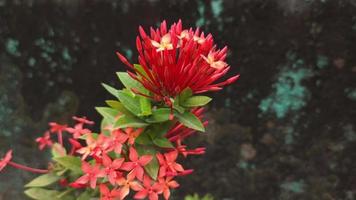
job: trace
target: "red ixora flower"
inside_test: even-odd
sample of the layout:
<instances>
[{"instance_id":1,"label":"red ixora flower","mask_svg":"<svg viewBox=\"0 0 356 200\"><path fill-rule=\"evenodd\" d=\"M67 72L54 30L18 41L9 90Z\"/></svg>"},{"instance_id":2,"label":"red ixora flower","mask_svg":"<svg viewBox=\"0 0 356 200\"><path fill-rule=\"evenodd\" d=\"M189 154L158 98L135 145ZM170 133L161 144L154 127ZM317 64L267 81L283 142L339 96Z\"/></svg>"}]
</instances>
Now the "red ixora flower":
<instances>
[{"instance_id":1,"label":"red ixora flower","mask_svg":"<svg viewBox=\"0 0 356 200\"><path fill-rule=\"evenodd\" d=\"M130 147L129 158L130 162L127 162L123 163L121 169L127 171L131 171L135 178L136 176L138 180L142 181L143 179L144 171L143 167L149 163L152 159L153 157L150 155L141 155L143 156L139 157L137 151L132 147Z\"/></svg>"},{"instance_id":2,"label":"red ixora flower","mask_svg":"<svg viewBox=\"0 0 356 200\"><path fill-rule=\"evenodd\" d=\"M103 169L100 169L100 166L98 165L91 166L90 164L84 161L82 163L82 170L84 174L84 175L78 178L72 185L73 186L78 186L85 185L89 183L89 186L93 189L97 188L96 187L97 179L105 176L105 173Z\"/></svg>"},{"instance_id":3,"label":"red ixora flower","mask_svg":"<svg viewBox=\"0 0 356 200\"><path fill-rule=\"evenodd\" d=\"M189 88L195 93L220 90L222 86L230 84L237 80L240 75L236 75L222 82L216 83L216 81L226 74L230 67L225 61L227 50L227 46L221 49L217 49L211 34L206 35L198 29L182 29L182 23L179 19L178 23L174 23L167 31L167 26L165 21L162 22L159 29L150 28L150 35L147 35L141 26L139 27L140 37L137 37L136 42L137 49L139 54L138 60L143 69L139 69L128 62L126 58L121 54L117 53L119 59L136 73L129 72L130 76L141 83L143 86L154 94L154 99L159 101L164 100L169 106L170 102L169 98L174 97L181 93L184 89ZM139 93L135 89L134 92Z\"/></svg>"},{"instance_id":4,"label":"red ixora flower","mask_svg":"<svg viewBox=\"0 0 356 200\"><path fill-rule=\"evenodd\" d=\"M12 150L10 150L6 153L5 157L0 160L0 171L1 171L5 168L12 158Z\"/></svg>"},{"instance_id":5,"label":"red ixora flower","mask_svg":"<svg viewBox=\"0 0 356 200\"><path fill-rule=\"evenodd\" d=\"M40 150L42 150L47 146L52 146L53 143L50 138L50 132L47 131L47 133L46 131L43 137L39 137L36 139L36 143L37 142L39 146L38 146Z\"/></svg>"}]
</instances>

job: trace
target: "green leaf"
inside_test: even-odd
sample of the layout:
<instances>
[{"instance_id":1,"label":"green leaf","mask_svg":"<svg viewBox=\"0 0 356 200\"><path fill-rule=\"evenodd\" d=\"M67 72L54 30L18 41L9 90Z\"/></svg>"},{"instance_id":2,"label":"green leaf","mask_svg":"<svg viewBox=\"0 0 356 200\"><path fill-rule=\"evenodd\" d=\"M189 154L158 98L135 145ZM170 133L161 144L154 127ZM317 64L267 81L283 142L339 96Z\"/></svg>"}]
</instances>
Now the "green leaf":
<instances>
[{"instance_id":1,"label":"green leaf","mask_svg":"<svg viewBox=\"0 0 356 200\"><path fill-rule=\"evenodd\" d=\"M75 200L75 197L73 195L69 195L73 192L77 190L74 188L69 188L63 191L59 194L58 193L57 198L61 199L62 200Z\"/></svg>"},{"instance_id":2,"label":"green leaf","mask_svg":"<svg viewBox=\"0 0 356 200\"><path fill-rule=\"evenodd\" d=\"M120 80L127 89L131 91L132 89L133 88L143 93L143 92L147 91L146 90L142 85L141 83L135 80L126 72L118 72L117 75L118 76Z\"/></svg>"},{"instance_id":3,"label":"green leaf","mask_svg":"<svg viewBox=\"0 0 356 200\"><path fill-rule=\"evenodd\" d=\"M151 139L159 138L160 137L164 137L164 136L175 122L176 121L168 121L163 123L151 124L148 129L144 132L146 132L150 135Z\"/></svg>"},{"instance_id":4,"label":"green leaf","mask_svg":"<svg viewBox=\"0 0 356 200\"><path fill-rule=\"evenodd\" d=\"M141 114L141 110L140 103L137 98L132 97L124 92L119 90L118 97L120 101L125 107L126 108L132 113L137 116L139 116Z\"/></svg>"},{"instance_id":5,"label":"green leaf","mask_svg":"<svg viewBox=\"0 0 356 200\"><path fill-rule=\"evenodd\" d=\"M174 113L178 120L180 122L187 127L190 128L200 131L204 132L205 130L204 126L201 121L200 121L198 117L197 117L193 114L191 112L187 111L182 114L178 112L176 112Z\"/></svg>"},{"instance_id":6,"label":"green leaf","mask_svg":"<svg viewBox=\"0 0 356 200\"><path fill-rule=\"evenodd\" d=\"M117 95L119 91L119 90L116 89L104 83L102 83L102 85L109 93L118 98L118 95Z\"/></svg>"},{"instance_id":7,"label":"green leaf","mask_svg":"<svg viewBox=\"0 0 356 200\"><path fill-rule=\"evenodd\" d=\"M101 127L101 133L102 133L107 136L111 135L110 134L110 130L107 129L107 127L112 125L113 121L108 120L107 118L103 118L101 122L100 129ZM85 134L84 136L86 136Z\"/></svg>"},{"instance_id":8,"label":"green leaf","mask_svg":"<svg viewBox=\"0 0 356 200\"><path fill-rule=\"evenodd\" d=\"M174 148L174 146L172 144L167 138L163 137L158 137L160 138L155 138L153 141L154 144L160 147L165 148Z\"/></svg>"},{"instance_id":9,"label":"green leaf","mask_svg":"<svg viewBox=\"0 0 356 200\"><path fill-rule=\"evenodd\" d=\"M157 123L167 121L169 120L169 116L171 112L172 111L168 108L158 108L160 109L153 110L152 115L148 118L145 120L149 123Z\"/></svg>"},{"instance_id":10,"label":"green leaf","mask_svg":"<svg viewBox=\"0 0 356 200\"><path fill-rule=\"evenodd\" d=\"M114 127L115 128L120 128L133 127L135 128L146 127L148 124L141 120L141 119L134 117L123 115L115 122Z\"/></svg>"},{"instance_id":11,"label":"green leaf","mask_svg":"<svg viewBox=\"0 0 356 200\"><path fill-rule=\"evenodd\" d=\"M159 164L157 159L156 157L156 153L157 153L155 149L154 148L149 146L137 145L136 148L138 152L138 154L142 156L143 155L152 155L153 158L152 159L144 168L146 172L152 179L156 180L158 175L159 168Z\"/></svg>"},{"instance_id":12,"label":"green leaf","mask_svg":"<svg viewBox=\"0 0 356 200\"><path fill-rule=\"evenodd\" d=\"M66 155L67 153L66 154L66 149L61 145L59 143L55 143L52 145L51 152L53 157L61 157Z\"/></svg>"},{"instance_id":13,"label":"green leaf","mask_svg":"<svg viewBox=\"0 0 356 200\"><path fill-rule=\"evenodd\" d=\"M92 196L89 191L84 191L86 192L81 193L77 199L78 200L87 200L91 199Z\"/></svg>"},{"instance_id":14,"label":"green leaf","mask_svg":"<svg viewBox=\"0 0 356 200\"><path fill-rule=\"evenodd\" d=\"M49 173L47 174L46 174L39 176L31 181L27 184L26 183L25 187L44 187L52 184L56 182L61 178L55 174Z\"/></svg>"},{"instance_id":15,"label":"green leaf","mask_svg":"<svg viewBox=\"0 0 356 200\"><path fill-rule=\"evenodd\" d=\"M192 96L193 93L191 89L188 87L189 88L185 88L180 94L179 97L179 101L182 102L183 102L187 99Z\"/></svg>"},{"instance_id":16,"label":"green leaf","mask_svg":"<svg viewBox=\"0 0 356 200\"><path fill-rule=\"evenodd\" d=\"M210 97L204 96L194 96L192 97L191 97L182 102L181 105L185 107L194 107L203 106L209 103L212 99Z\"/></svg>"},{"instance_id":17,"label":"green leaf","mask_svg":"<svg viewBox=\"0 0 356 200\"><path fill-rule=\"evenodd\" d=\"M106 103L111 107L117 110L121 113L127 115L132 115L132 114L129 110L128 111L125 107L121 102L113 100L107 100Z\"/></svg>"},{"instance_id":18,"label":"green leaf","mask_svg":"<svg viewBox=\"0 0 356 200\"><path fill-rule=\"evenodd\" d=\"M151 138L148 132L146 131L142 132L135 140L135 143L142 145L152 145L153 143Z\"/></svg>"},{"instance_id":19,"label":"green leaf","mask_svg":"<svg viewBox=\"0 0 356 200\"><path fill-rule=\"evenodd\" d=\"M115 109L107 107L98 107L94 108L106 119L108 119L110 122L114 122L116 117L119 115L119 112Z\"/></svg>"},{"instance_id":20,"label":"green leaf","mask_svg":"<svg viewBox=\"0 0 356 200\"><path fill-rule=\"evenodd\" d=\"M181 105L180 107L179 102L177 99L175 102L174 100L173 107L174 109L180 113L184 113L185 111L185 110Z\"/></svg>"},{"instance_id":21,"label":"green leaf","mask_svg":"<svg viewBox=\"0 0 356 200\"><path fill-rule=\"evenodd\" d=\"M148 116L152 114L151 101L147 98L143 96L139 96L140 105L141 111L141 115L144 116Z\"/></svg>"},{"instance_id":22,"label":"green leaf","mask_svg":"<svg viewBox=\"0 0 356 200\"><path fill-rule=\"evenodd\" d=\"M70 156L68 155L69 156L57 157L56 157L52 159L56 161L60 164L66 168L70 169L71 170L75 173L79 173L78 174L82 173L81 166L81 161L79 157Z\"/></svg>"},{"instance_id":23,"label":"green leaf","mask_svg":"<svg viewBox=\"0 0 356 200\"><path fill-rule=\"evenodd\" d=\"M59 192L55 190L49 190L41 188L29 188L31 189L27 189L24 193L29 197L36 200L50 200L48 199L55 200L60 200L56 197L59 193Z\"/></svg>"}]
</instances>

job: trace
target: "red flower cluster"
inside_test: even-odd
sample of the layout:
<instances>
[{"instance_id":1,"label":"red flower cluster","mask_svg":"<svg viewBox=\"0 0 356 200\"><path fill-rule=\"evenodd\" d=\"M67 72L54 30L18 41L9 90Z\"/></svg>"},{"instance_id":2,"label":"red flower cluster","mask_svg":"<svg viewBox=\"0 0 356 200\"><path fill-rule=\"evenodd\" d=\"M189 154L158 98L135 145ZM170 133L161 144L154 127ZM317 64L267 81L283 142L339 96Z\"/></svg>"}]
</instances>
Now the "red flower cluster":
<instances>
[{"instance_id":1,"label":"red flower cluster","mask_svg":"<svg viewBox=\"0 0 356 200\"><path fill-rule=\"evenodd\" d=\"M204 108L200 107L208 103L211 98L192 94L220 90L225 85L230 84L239 78L238 74L224 81L216 83L230 68L225 61L227 48L217 49L211 34L206 35L198 29L183 29L181 21L174 23L168 31L165 20L157 30L151 28L149 37L141 26L139 29L141 37L137 37L136 43L139 54L139 65L131 65L125 57L118 53L119 58L132 69L123 79L119 78L127 88L121 91L111 87L105 87L111 93L120 100L111 100L106 103L111 107L102 107L96 108L103 117L100 133L95 133L86 127L95 123L83 117L72 117L76 122L74 126L63 125L53 122L49 123L50 130L46 131L43 136L36 139L40 150L51 147L54 161L48 169L35 169L12 162L12 150L8 151L5 157L0 160L0 172L7 164L17 168L37 173L51 173L59 179L60 190L70 187L79 189L84 187L86 192L93 191L99 186L100 200L122 200L126 198L157 200L162 196L167 200L170 198L171 190L180 186L174 179L178 176L183 176L192 173L193 169L186 169L179 163L179 159L192 155L197 155L205 153L205 147L189 149L182 142L187 138L194 134L196 130L203 131L208 122L202 121ZM70 145L70 151L65 150L66 142ZM167 118L167 107L171 109ZM142 95L137 97L132 92ZM53 134L57 141L53 140ZM44 179L49 176L39 178Z\"/></svg>"},{"instance_id":2,"label":"red flower cluster","mask_svg":"<svg viewBox=\"0 0 356 200\"><path fill-rule=\"evenodd\" d=\"M100 200L121 200L126 198L133 191L137 193L133 195L133 199L143 199L147 197L150 200L157 200L161 194L165 199L169 199L170 195L170 190L180 186L174 179L174 177L190 174L193 170L185 170L181 164L177 163L179 152L185 157L190 154L203 154L206 148L198 148L194 150L185 150L186 146L181 144L181 141L192 134L194 130L184 127L178 122L169 130L165 136L170 140L176 143L175 148L167 148L150 155L139 155L136 148L135 139L139 137L143 130L142 128L133 128L115 129L109 126L103 130L109 130L109 135L105 134L96 134L83 126L86 124L94 124L90 121L85 122L77 119L87 119L73 117L78 122L72 127L55 123L50 123L50 131L46 131L44 136L36 139L41 150L54 144L50 137L50 133L58 134L69 133L67 138L72 147L69 155L82 157L82 162L81 167L83 175L77 178L74 182L68 184L59 184L63 186L69 186L75 188L85 188L89 187L95 189L99 183ZM145 166L149 164L153 159L157 160L159 168L155 181L145 169ZM194 109L193 112L197 117L202 118L203 108L198 109ZM9 155L0 162L6 164L11 157L11 151ZM68 181L60 179L61 183ZM60 137L56 137L59 143ZM84 146L82 141L86 141Z\"/></svg>"},{"instance_id":3,"label":"red flower cluster","mask_svg":"<svg viewBox=\"0 0 356 200\"><path fill-rule=\"evenodd\" d=\"M236 75L222 82L216 83L217 80L226 74L230 67L225 61L227 50L227 46L222 49L217 49L211 34L206 35L197 28L196 30L191 29L183 29L181 21L176 22L167 31L167 26L164 20L159 29L150 28L150 35L146 34L142 27L139 28L141 38L137 35L136 44L139 55L138 60L143 69L140 69L130 64L122 54L118 53L117 54L121 61L131 68L135 73L128 72L132 78L138 81L148 90L154 94L153 98L158 101L164 100L167 103L171 97L175 97L181 93L185 88L190 88L195 93L220 90L222 86L230 84L237 80L240 75Z\"/></svg>"}]
</instances>

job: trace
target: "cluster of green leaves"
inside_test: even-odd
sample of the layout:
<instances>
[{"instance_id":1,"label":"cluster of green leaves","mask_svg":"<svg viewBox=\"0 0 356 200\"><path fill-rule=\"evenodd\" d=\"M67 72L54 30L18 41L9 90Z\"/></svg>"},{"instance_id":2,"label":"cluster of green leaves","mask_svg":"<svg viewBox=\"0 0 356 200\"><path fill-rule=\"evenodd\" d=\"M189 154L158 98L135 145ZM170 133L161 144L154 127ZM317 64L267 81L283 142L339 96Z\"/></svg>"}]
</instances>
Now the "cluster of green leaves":
<instances>
[{"instance_id":1,"label":"cluster of green leaves","mask_svg":"<svg viewBox=\"0 0 356 200\"><path fill-rule=\"evenodd\" d=\"M145 166L145 171L154 179L156 179L159 171L159 164L155 155L160 148L171 148L175 146L164 136L175 123L180 123L189 128L199 131L204 131L204 126L200 119L191 112L192 108L203 106L210 102L211 98L204 96L193 96L192 92L188 87L178 96L171 99L173 104L172 108L168 107L162 102L156 102L146 96L153 95L137 81L132 78L127 72L118 72L117 75L119 79L126 88L119 90L106 84L102 84L106 90L116 98L106 101L107 106L101 107L96 107L96 109L103 117L101 123L101 133L108 135L110 133L104 128L109 125L115 128L125 128L129 127L136 128L143 128L144 130L135 141L135 147L140 155L153 155L153 159L149 164ZM64 147L59 144L52 145L52 154L53 160L51 173L39 176L26 185L25 195L37 200L46 200L50 199L55 200L79 200L90 199L91 196L98 196L98 190L76 190L72 188L59 191L58 181L63 178L66 178L68 182L74 181L82 175L81 164L80 157L68 155ZM139 65L135 65L136 68L142 71L141 75L146 75ZM138 95L132 91L136 91L145 95ZM94 139L99 134L92 133ZM172 114L174 119L169 119Z\"/></svg>"},{"instance_id":2,"label":"cluster of green leaves","mask_svg":"<svg viewBox=\"0 0 356 200\"><path fill-rule=\"evenodd\" d=\"M204 126L200 119L191 112L192 108L203 106L210 102L211 98L204 96L194 96L190 88L186 88L179 96L170 99L173 104L172 108L168 107L162 102L156 102L149 98L152 94L139 82L134 79L127 72L117 72L118 78L126 88L120 90L103 83L103 87L117 99L106 101L107 106L103 107L96 107L96 110L102 115L103 119L101 125L103 134L105 132L104 127L110 124L115 128L124 128L128 127L137 128L144 128L144 130L136 140L136 147L140 155L148 154L155 155L159 148L172 148L173 144L164 136L167 132L174 124L178 122L189 128L199 131L205 131ZM154 159L145 167L146 172L155 180L157 177L159 165L154 155ZM141 65L135 65L136 69L141 69ZM174 115L174 120L170 119L170 115ZM141 70L143 75L145 71Z\"/></svg>"}]
</instances>

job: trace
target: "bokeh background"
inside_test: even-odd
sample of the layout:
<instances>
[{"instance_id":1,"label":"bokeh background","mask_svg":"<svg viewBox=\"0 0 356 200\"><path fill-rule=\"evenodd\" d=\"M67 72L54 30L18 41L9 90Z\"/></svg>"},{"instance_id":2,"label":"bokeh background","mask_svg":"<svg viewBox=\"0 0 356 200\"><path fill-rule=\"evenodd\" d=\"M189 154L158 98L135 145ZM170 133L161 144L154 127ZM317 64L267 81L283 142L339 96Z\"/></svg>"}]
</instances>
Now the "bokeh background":
<instances>
[{"instance_id":1,"label":"bokeh background","mask_svg":"<svg viewBox=\"0 0 356 200\"><path fill-rule=\"evenodd\" d=\"M111 96L100 86L102 82L121 87L114 73L126 69L115 55L115 51L122 51L132 62L136 62L135 40L139 24L147 28L165 19L170 23L182 19L185 27L199 26L206 32L211 32L220 46L229 45L228 63L232 66L229 76L240 72L241 77L239 81L220 92L208 95L215 97L205 116L211 121L206 132L188 141L195 146L207 145L207 152L204 156L192 157L185 162L185 166L195 168L195 174L179 179L182 187L174 193L175 199L182 199L189 194L212 194L216 200L291 200L295 199L318 200L356 200L356 0L274 0L261 1L253 0L101 0L0 0L0 155L10 148L14 149L16 161L38 167L45 167L48 160L48 154L38 152L34 139L43 133L49 121L67 122L72 115L85 115L94 120L100 119L93 107L103 104ZM5 173L0 175L0 199L24 199L22 186L34 175L7 168Z\"/></svg>"}]
</instances>

